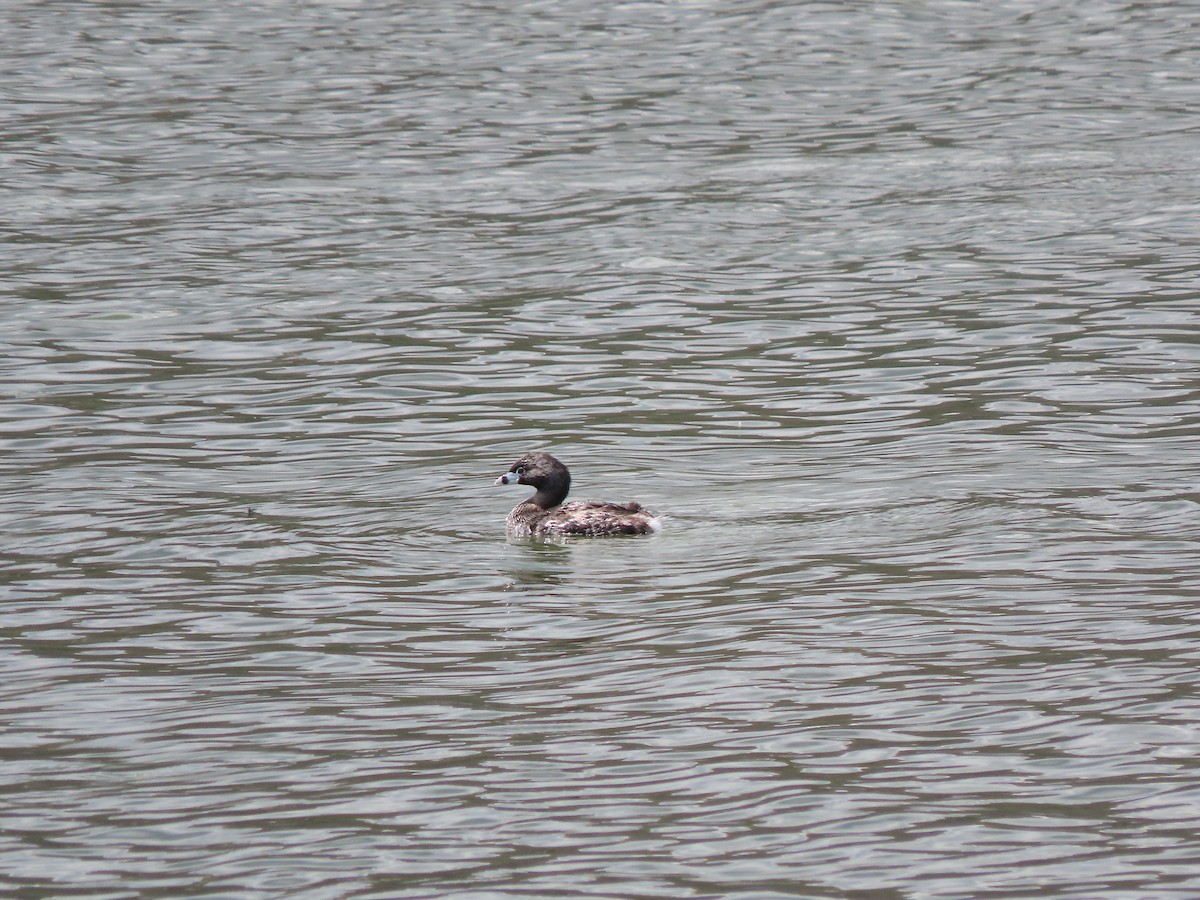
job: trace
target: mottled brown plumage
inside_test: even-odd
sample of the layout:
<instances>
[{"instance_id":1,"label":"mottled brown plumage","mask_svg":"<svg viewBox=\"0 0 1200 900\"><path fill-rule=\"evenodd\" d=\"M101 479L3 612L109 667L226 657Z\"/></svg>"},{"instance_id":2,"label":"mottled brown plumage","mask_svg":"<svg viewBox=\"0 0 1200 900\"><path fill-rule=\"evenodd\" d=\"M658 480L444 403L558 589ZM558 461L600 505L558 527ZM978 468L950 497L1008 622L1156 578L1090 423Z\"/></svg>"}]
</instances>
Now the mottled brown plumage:
<instances>
[{"instance_id":1,"label":"mottled brown plumage","mask_svg":"<svg viewBox=\"0 0 1200 900\"><path fill-rule=\"evenodd\" d=\"M507 517L508 532L516 536L599 536L645 534L660 529L659 520L635 502L617 503L598 501L575 501L564 503L571 484L570 473L562 463L548 453L534 451L514 463L510 470L496 480L496 484L522 484L534 487L536 491L532 497L516 506Z\"/></svg>"}]
</instances>

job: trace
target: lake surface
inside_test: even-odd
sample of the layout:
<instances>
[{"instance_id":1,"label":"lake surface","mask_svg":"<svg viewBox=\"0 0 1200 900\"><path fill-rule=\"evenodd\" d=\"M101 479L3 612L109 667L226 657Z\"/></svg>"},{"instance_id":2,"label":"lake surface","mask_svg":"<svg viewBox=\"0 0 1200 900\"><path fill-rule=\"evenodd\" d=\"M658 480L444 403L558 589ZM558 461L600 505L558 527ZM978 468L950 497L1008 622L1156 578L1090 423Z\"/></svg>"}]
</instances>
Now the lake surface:
<instances>
[{"instance_id":1,"label":"lake surface","mask_svg":"<svg viewBox=\"0 0 1200 900\"><path fill-rule=\"evenodd\" d=\"M1200 896L1200 374L1200 48L1195 4L882 2L180 3L14 3L0 39L0 298L0 890L12 897L468 898L1179 898ZM645 538L544 543L506 540L503 517L524 493L492 482L529 449L549 449L572 467L575 498L637 499L666 518L664 532Z\"/></svg>"}]
</instances>

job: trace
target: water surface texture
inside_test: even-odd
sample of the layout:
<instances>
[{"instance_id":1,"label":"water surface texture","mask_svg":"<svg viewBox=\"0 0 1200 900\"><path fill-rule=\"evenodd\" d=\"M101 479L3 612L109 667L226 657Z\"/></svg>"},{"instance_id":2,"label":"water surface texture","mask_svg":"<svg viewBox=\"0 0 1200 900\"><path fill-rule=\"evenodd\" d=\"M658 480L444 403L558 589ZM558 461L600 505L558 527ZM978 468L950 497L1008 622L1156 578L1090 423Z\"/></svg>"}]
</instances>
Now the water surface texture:
<instances>
[{"instance_id":1,"label":"water surface texture","mask_svg":"<svg viewBox=\"0 0 1200 900\"><path fill-rule=\"evenodd\" d=\"M1200 896L1200 492L1200 214L1200 11L1194 3L724 2L106 3L10 2L0 43L0 723L0 892L15 897L445 898L1181 898ZM544 543L507 541L503 518L523 493L491 482L528 449L549 449L573 467L576 499L636 499L667 518L664 532L645 538Z\"/></svg>"}]
</instances>

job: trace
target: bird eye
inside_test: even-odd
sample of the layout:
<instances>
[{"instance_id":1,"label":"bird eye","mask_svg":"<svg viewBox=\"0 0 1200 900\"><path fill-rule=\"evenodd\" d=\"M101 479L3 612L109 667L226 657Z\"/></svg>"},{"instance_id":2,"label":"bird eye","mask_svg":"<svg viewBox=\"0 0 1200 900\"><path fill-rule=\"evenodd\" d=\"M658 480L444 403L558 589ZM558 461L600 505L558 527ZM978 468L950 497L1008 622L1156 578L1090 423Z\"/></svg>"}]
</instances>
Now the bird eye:
<instances>
[{"instance_id":1,"label":"bird eye","mask_svg":"<svg viewBox=\"0 0 1200 900\"><path fill-rule=\"evenodd\" d=\"M525 467L519 466L514 470L517 477L522 477L525 473Z\"/></svg>"}]
</instances>

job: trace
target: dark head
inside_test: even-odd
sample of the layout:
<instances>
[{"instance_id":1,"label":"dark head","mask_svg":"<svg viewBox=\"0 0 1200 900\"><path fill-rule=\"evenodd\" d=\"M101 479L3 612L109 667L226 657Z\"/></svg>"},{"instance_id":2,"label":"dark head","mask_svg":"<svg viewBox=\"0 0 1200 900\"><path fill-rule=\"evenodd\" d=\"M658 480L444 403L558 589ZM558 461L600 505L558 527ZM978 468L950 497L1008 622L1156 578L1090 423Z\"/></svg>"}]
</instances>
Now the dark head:
<instances>
[{"instance_id":1,"label":"dark head","mask_svg":"<svg viewBox=\"0 0 1200 900\"><path fill-rule=\"evenodd\" d=\"M546 452L534 452L526 455L513 464L509 471L497 479L495 484L521 484L535 487L536 492L531 501L543 509L549 509L562 503L569 491L571 479L566 466Z\"/></svg>"}]
</instances>

